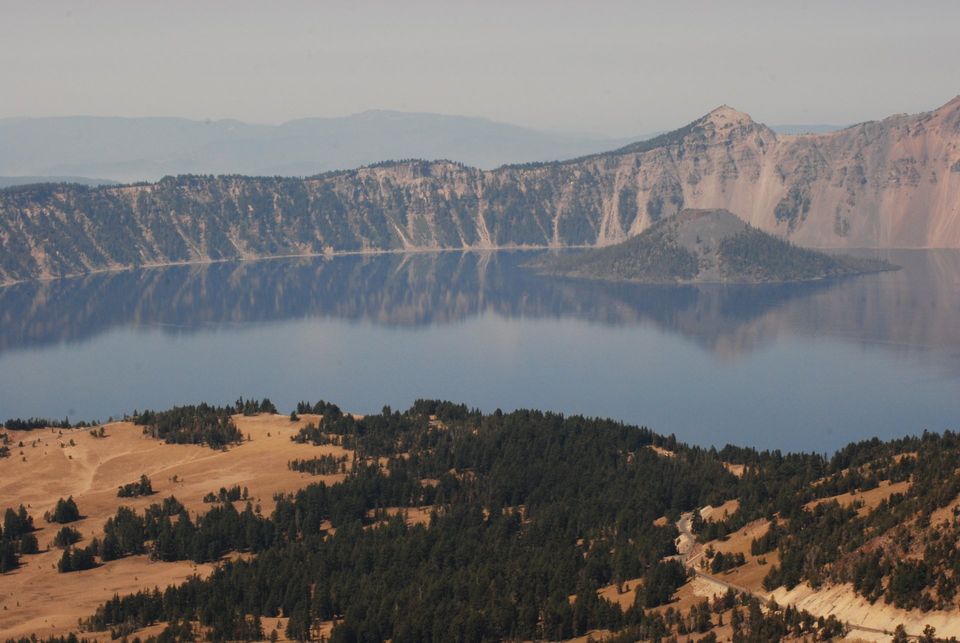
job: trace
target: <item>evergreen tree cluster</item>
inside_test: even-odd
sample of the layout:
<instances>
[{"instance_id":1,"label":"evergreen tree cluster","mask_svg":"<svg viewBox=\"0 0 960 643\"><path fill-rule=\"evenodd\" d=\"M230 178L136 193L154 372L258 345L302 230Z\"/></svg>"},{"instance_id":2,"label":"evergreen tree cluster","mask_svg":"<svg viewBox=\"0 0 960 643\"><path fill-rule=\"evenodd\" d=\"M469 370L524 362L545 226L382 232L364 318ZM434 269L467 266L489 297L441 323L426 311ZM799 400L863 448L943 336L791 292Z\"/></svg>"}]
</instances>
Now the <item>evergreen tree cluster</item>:
<instances>
[{"instance_id":1,"label":"evergreen tree cluster","mask_svg":"<svg viewBox=\"0 0 960 643\"><path fill-rule=\"evenodd\" d=\"M97 567L96 554L97 551L94 543L89 546L82 548L75 548L71 547L65 548L57 565L57 569L59 573L65 573L83 571Z\"/></svg>"},{"instance_id":2,"label":"evergreen tree cluster","mask_svg":"<svg viewBox=\"0 0 960 643\"><path fill-rule=\"evenodd\" d=\"M687 581L687 571L679 561L675 560L666 561L658 561L651 565L644 576L642 587L637 596L637 602L642 603L642 607L651 608L669 603L678 588Z\"/></svg>"},{"instance_id":3,"label":"evergreen tree cluster","mask_svg":"<svg viewBox=\"0 0 960 643\"><path fill-rule=\"evenodd\" d=\"M245 399L241 397L234 404L234 408L236 413L246 416L253 416L261 413L276 414L278 410L268 397L258 401L256 400Z\"/></svg>"},{"instance_id":4,"label":"evergreen tree cluster","mask_svg":"<svg viewBox=\"0 0 960 643\"><path fill-rule=\"evenodd\" d=\"M309 443L315 446L320 446L330 444L342 444L342 439L323 432L316 424L311 422L300 428L298 432L290 438L294 443L305 444ZM327 423L332 424L333 420Z\"/></svg>"},{"instance_id":5,"label":"evergreen tree cluster","mask_svg":"<svg viewBox=\"0 0 960 643\"><path fill-rule=\"evenodd\" d=\"M290 470L315 475L326 475L340 473L347 473L349 457L347 455L337 456L330 454L320 456L308 459L295 459L289 462L288 466Z\"/></svg>"},{"instance_id":6,"label":"evergreen tree cluster","mask_svg":"<svg viewBox=\"0 0 960 643\"><path fill-rule=\"evenodd\" d=\"M45 513L44 517L47 522L63 524L74 522L82 518L78 506L71 496L65 500L61 497L57 502L53 511Z\"/></svg>"},{"instance_id":7,"label":"evergreen tree cluster","mask_svg":"<svg viewBox=\"0 0 960 643\"><path fill-rule=\"evenodd\" d=\"M68 526L63 526L57 533L54 538L53 543L54 546L60 548L66 548L78 542L83 538L79 531Z\"/></svg>"},{"instance_id":8,"label":"evergreen tree cluster","mask_svg":"<svg viewBox=\"0 0 960 643\"><path fill-rule=\"evenodd\" d=\"M92 426L97 423L92 423L85 421L81 421L77 423L71 423L68 417L61 420L54 420L43 418L32 417L26 419L12 418L5 421L1 426L9 430L27 431L45 428L65 429L76 428L84 428Z\"/></svg>"},{"instance_id":9,"label":"evergreen tree cluster","mask_svg":"<svg viewBox=\"0 0 960 643\"><path fill-rule=\"evenodd\" d=\"M277 408L267 397L260 400L245 399L241 397L233 405L221 407L204 403L178 407L158 412L147 410L140 412L134 411L130 419L136 424L144 426L144 433L158 439L177 444L203 444L216 449L226 448L228 445L242 442L243 436L238 430L232 417L236 414L251 416L263 413L277 414Z\"/></svg>"},{"instance_id":10,"label":"evergreen tree cluster","mask_svg":"<svg viewBox=\"0 0 960 643\"><path fill-rule=\"evenodd\" d=\"M313 404L303 401L299 402L296 408L296 413L301 414L315 414L322 415L326 420L333 421L337 419L343 415L341 409L335 404L321 400Z\"/></svg>"},{"instance_id":11,"label":"evergreen tree cluster","mask_svg":"<svg viewBox=\"0 0 960 643\"><path fill-rule=\"evenodd\" d=\"M3 524L0 528L0 574L5 573L18 567L20 563L20 556L35 554L39 551L37 540L33 533L35 529L33 519L29 514L24 506L20 505L18 509L7 508L4 512Z\"/></svg>"},{"instance_id":12,"label":"evergreen tree cluster","mask_svg":"<svg viewBox=\"0 0 960 643\"><path fill-rule=\"evenodd\" d=\"M118 488L117 497L130 498L151 495L155 493L152 487L151 480L145 474L140 477L139 481L125 484Z\"/></svg>"},{"instance_id":13,"label":"evergreen tree cluster","mask_svg":"<svg viewBox=\"0 0 960 643\"><path fill-rule=\"evenodd\" d=\"M219 502L223 503L230 502L236 502L248 499L249 493L246 487L242 488L238 485L234 485L229 488L221 487L218 492L208 492L203 498L203 503L214 503Z\"/></svg>"},{"instance_id":14,"label":"evergreen tree cluster","mask_svg":"<svg viewBox=\"0 0 960 643\"><path fill-rule=\"evenodd\" d=\"M6 639L6 643L96 643L96 639L79 638L75 633L71 633L65 636L50 636L46 638L42 638L32 635L30 637L10 638Z\"/></svg>"},{"instance_id":15,"label":"evergreen tree cluster","mask_svg":"<svg viewBox=\"0 0 960 643\"><path fill-rule=\"evenodd\" d=\"M705 553L704 560L701 561L701 567L705 567L712 574L719 574L743 565L747 562L744 554L740 552L730 552L726 553L717 551L709 546Z\"/></svg>"},{"instance_id":16,"label":"evergreen tree cluster","mask_svg":"<svg viewBox=\"0 0 960 643\"><path fill-rule=\"evenodd\" d=\"M238 410L233 407L218 407L203 403L198 405L175 407L169 410L157 412L146 410L140 413L135 412L131 419L135 424L144 426L144 434L175 444L203 444L211 448L220 449L241 442L243 438L232 417Z\"/></svg>"},{"instance_id":17,"label":"evergreen tree cluster","mask_svg":"<svg viewBox=\"0 0 960 643\"><path fill-rule=\"evenodd\" d=\"M103 539L95 539L85 548L70 547L81 539L79 533L66 526L58 533L53 544L65 548L58 569L63 573L85 569L131 555L149 554L153 559L168 562L188 559L198 563L214 561L230 551L261 551L273 541L273 527L248 503L244 511L238 511L230 501L222 507L215 507L194 521L180 502L171 495L160 503L151 504L142 514L128 507L121 507L105 522Z\"/></svg>"}]
</instances>

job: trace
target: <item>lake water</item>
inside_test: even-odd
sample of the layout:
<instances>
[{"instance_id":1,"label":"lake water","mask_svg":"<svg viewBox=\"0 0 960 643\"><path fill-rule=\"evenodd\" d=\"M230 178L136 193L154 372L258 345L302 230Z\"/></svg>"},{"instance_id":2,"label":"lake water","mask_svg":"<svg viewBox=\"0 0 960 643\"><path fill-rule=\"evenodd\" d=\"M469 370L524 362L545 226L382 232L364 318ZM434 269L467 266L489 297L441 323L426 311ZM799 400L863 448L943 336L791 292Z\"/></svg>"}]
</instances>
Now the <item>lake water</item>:
<instances>
[{"instance_id":1,"label":"lake water","mask_svg":"<svg viewBox=\"0 0 960 643\"><path fill-rule=\"evenodd\" d=\"M960 251L890 251L882 256L904 267L901 271L822 283L767 286L656 287L602 284L538 277L521 268L531 253L450 253L269 261L133 271L0 289L0 418L36 416L104 419L134 410L200 401L224 403L239 397L270 397L286 412L299 400L328 399L355 413L377 411L385 404L404 409L417 397L446 398L486 410L528 407L617 418L703 445L732 443L789 450L831 451L853 440L960 428Z\"/></svg>"}]
</instances>

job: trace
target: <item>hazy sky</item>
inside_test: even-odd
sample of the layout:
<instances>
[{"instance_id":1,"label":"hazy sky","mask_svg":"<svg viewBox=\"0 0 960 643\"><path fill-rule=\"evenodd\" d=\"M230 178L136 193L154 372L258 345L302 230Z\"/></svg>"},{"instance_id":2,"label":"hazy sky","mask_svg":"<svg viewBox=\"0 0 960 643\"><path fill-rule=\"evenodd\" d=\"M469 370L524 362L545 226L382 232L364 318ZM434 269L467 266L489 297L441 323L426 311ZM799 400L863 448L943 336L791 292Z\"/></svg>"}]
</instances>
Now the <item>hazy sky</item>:
<instances>
[{"instance_id":1,"label":"hazy sky","mask_svg":"<svg viewBox=\"0 0 960 643\"><path fill-rule=\"evenodd\" d=\"M310 116L337 116L376 108L472 115L539 127L628 136L679 126L726 102L767 123L851 123L896 113L930 110L960 93L960 2L776 2L548 2L544 1L346 2L77 2L0 0L0 117L66 115L176 116L270 122Z\"/></svg>"}]
</instances>

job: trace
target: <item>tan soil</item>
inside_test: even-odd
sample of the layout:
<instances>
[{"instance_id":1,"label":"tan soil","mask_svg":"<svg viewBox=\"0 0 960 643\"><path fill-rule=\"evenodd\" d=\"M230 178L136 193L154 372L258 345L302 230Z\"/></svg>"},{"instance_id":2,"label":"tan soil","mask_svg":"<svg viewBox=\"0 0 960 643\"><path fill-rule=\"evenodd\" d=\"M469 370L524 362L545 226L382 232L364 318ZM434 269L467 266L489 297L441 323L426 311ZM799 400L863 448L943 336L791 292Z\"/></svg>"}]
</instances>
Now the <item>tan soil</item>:
<instances>
[{"instance_id":1,"label":"tan soil","mask_svg":"<svg viewBox=\"0 0 960 643\"><path fill-rule=\"evenodd\" d=\"M287 462L296 458L352 454L341 447L292 443L290 437L309 422L317 423L320 417L305 414L295 423L284 415L235 416L239 430L252 439L222 452L198 445L170 445L142 435L142 428L122 421L105 425L107 438L93 438L88 430L63 430L9 431L14 446L11 457L0 466L0 509L26 504L39 530L36 534L42 550L48 547L59 526L45 523L42 516L62 497L73 496L85 518L71 525L83 534L81 545L102 534L103 523L122 505L141 510L173 493L193 515L202 514L212 506L201 501L206 493L235 485L248 488L251 501L269 515L274 505L274 493L290 493L321 480L331 483L342 479L344 474L317 476L290 471ZM29 634L60 635L77 629L77 619L91 615L98 605L115 595L181 582L194 573L208 575L212 565L152 562L146 556L128 557L91 570L60 575L55 568L62 552L56 549L36 555L22 557L22 567L0 577L0 638ZM155 494L147 498L117 498L117 487L137 480L142 473L150 477ZM22 440L24 448L15 447Z\"/></svg>"},{"instance_id":2,"label":"tan soil","mask_svg":"<svg viewBox=\"0 0 960 643\"><path fill-rule=\"evenodd\" d=\"M857 512L862 516L878 506L882 501L887 499L895 493L905 493L910 487L910 481L894 483L885 480L876 488L864 492L858 491L842 494L809 502L804 506L808 509L812 509L821 504L835 500L842 506L848 506L860 500L864 505Z\"/></svg>"},{"instance_id":3,"label":"tan soil","mask_svg":"<svg viewBox=\"0 0 960 643\"><path fill-rule=\"evenodd\" d=\"M728 463L724 462L723 465L726 469L738 478L742 478L745 473L746 469L745 465L741 464Z\"/></svg>"},{"instance_id":4,"label":"tan soil","mask_svg":"<svg viewBox=\"0 0 960 643\"><path fill-rule=\"evenodd\" d=\"M706 521L718 522L734 514L739 508L740 503L738 499L733 499L727 501L719 506L713 507L708 505L700 510L701 517Z\"/></svg>"},{"instance_id":5,"label":"tan soil","mask_svg":"<svg viewBox=\"0 0 960 643\"><path fill-rule=\"evenodd\" d=\"M658 454L662 456L671 458L676 457L676 454L673 452L664 448L654 445L649 445L649 448Z\"/></svg>"},{"instance_id":6,"label":"tan soil","mask_svg":"<svg viewBox=\"0 0 960 643\"><path fill-rule=\"evenodd\" d=\"M832 615L850 624L891 631L901 622L910 635L919 635L928 623L937 629L938 637L960 636L960 612L956 610L927 612L901 610L880 601L872 605L862 597L857 595L849 584L827 586L814 590L805 583L788 592L783 587L769 593L763 589L762 581L771 566L780 562L776 551L759 556L750 555L750 545L752 540L763 535L769 527L769 521L758 520L731 534L727 540L708 542L687 562L701 571L699 564L703 549L710 547L722 553L743 553L747 561L745 565L713 577L748 591L765 600L773 597L781 605L790 604L820 617ZM866 508L873 508L893 493L906 491L909 484L884 481L879 488L863 493L843 494L834 498L847 505L857 499L864 500ZM698 596L709 597L727 588L706 578L699 577L686 585ZM890 636L861 630L853 630L848 640L889 641Z\"/></svg>"},{"instance_id":7,"label":"tan soil","mask_svg":"<svg viewBox=\"0 0 960 643\"><path fill-rule=\"evenodd\" d=\"M400 514L405 515L405 521L408 526L421 525L425 526L430 524L431 515L434 510L434 506L426 506L413 508L397 507L388 507L383 510L390 517ZM371 517L374 515L374 511L369 511L367 516Z\"/></svg>"}]
</instances>

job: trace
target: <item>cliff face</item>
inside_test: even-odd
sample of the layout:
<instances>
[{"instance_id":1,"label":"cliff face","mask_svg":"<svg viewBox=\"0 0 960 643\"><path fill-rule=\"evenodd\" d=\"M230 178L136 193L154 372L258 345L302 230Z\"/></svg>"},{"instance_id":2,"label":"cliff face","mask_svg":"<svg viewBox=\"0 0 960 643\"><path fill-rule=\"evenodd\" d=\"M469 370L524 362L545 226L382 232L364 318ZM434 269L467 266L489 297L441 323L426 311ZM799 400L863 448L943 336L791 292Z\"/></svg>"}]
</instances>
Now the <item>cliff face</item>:
<instances>
[{"instance_id":1,"label":"cliff face","mask_svg":"<svg viewBox=\"0 0 960 643\"><path fill-rule=\"evenodd\" d=\"M677 131L614 151L559 163L505 167L486 172L449 162L397 162L303 179L227 176L166 178L157 183L95 189L53 184L0 190L0 282L77 274L124 266L342 251L583 245L611 245L639 233L657 221L686 208L726 208L757 227L803 245L823 247L960 247L960 97L932 112L866 123L828 134L782 137L742 113L724 106Z\"/></svg>"}]
</instances>

